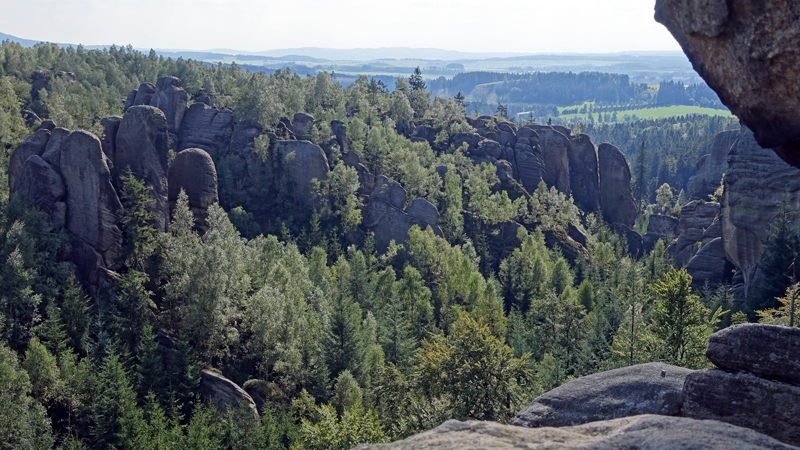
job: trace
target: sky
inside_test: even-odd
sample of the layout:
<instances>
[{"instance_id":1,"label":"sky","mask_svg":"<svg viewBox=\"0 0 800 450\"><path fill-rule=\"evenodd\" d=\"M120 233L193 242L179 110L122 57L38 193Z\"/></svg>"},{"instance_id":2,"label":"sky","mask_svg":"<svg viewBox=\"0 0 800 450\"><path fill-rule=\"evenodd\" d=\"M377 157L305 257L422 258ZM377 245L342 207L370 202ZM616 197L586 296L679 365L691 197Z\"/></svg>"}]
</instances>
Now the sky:
<instances>
[{"instance_id":1,"label":"sky","mask_svg":"<svg viewBox=\"0 0 800 450\"><path fill-rule=\"evenodd\" d=\"M377 0L0 0L0 32L27 39L87 45L130 44L138 48L197 50L224 48L253 52L266 50L308 47L340 48L427 47L470 52L563 53L603 53L625 51L650 51L681 50L665 28L653 20L654 0L530 0L507 2L484 0L403 0L390 2Z\"/></svg>"}]
</instances>

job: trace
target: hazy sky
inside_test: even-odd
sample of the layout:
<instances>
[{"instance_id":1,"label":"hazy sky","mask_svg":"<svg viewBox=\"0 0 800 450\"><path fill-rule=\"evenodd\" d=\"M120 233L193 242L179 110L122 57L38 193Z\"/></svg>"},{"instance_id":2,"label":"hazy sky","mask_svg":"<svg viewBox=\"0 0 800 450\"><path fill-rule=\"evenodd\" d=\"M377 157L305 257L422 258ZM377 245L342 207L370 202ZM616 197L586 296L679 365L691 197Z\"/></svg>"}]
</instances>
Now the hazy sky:
<instances>
[{"instance_id":1,"label":"hazy sky","mask_svg":"<svg viewBox=\"0 0 800 450\"><path fill-rule=\"evenodd\" d=\"M485 0L401 0L393 2L374 0L0 0L0 31L22 38L89 45L114 44L148 48L201 50L215 48L229 48L246 51L304 47L349 48L400 47L431 47L463 51L521 52L609 52L635 50L680 50L665 28L653 20L654 0L526 0L509 2Z\"/></svg>"}]
</instances>

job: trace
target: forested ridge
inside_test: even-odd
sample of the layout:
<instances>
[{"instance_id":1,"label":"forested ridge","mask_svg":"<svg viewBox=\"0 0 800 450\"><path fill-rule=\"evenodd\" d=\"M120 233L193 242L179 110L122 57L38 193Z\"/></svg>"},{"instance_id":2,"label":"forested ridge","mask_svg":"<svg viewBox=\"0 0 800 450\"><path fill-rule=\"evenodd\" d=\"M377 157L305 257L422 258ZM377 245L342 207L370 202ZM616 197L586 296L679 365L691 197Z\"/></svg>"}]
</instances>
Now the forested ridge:
<instances>
[{"instance_id":1,"label":"forested ridge","mask_svg":"<svg viewBox=\"0 0 800 450\"><path fill-rule=\"evenodd\" d=\"M101 51L41 44L29 49L5 41L0 52L0 448L113 448L347 449L359 443L396 440L433 427L451 418L507 422L536 396L578 376L649 361L661 361L695 369L709 366L704 354L708 335L738 319L726 289L691 291L691 276L671 263L664 238L646 255L630 256L627 240L597 212L581 211L570 197L541 182L536 189L505 186L493 165L452 144L454 136L475 132L461 99L433 96L418 73L397 80L393 92L364 76L345 88L329 73L302 77L286 69L270 75L237 67L169 59L120 47ZM164 76L178 77L192 104L204 98L218 108L230 108L236 122L259 124L252 158L268 159L271 132L278 136L287 129L282 119L304 111L315 118L304 137L322 149L331 168L326 180L312 180L309 200L298 203L287 178L254 171L243 184L241 162L222 152L208 151L219 174L219 203L208 207L207 230L198 231L185 193L172 208L166 233L155 228L149 188L143 181L122 172L112 181L124 208L121 247L113 265L111 298L90 297L63 256L69 241L66 231L52 228L45 213L8 189L10 153L45 119L70 130L87 130L103 138L102 118L121 114L129 91ZM733 125L721 119L684 118L576 128L570 136L615 144L629 156L650 154L648 162L632 163L637 208L670 210L682 204L672 197L686 185L692 167L716 133ZM424 198L438 209L440 236L430 227L412 226L406 242L382 248L364 226L364 196L359 191L359 173L344 161L343 142L370 173L400 183L411 200ZM205 378L221 375L242 387L255 402L220 411L199 396ZM623 101L639 91L623 77L596 74L608 87L608 101ZM569 255L553 241L566 235L585 237L585 254ZM330 124L339 119L346 127L346 141L336 141ZM485 120L500 133L508 120L500 114ZM433 130L429 139L418 138L411 124ZM25 124L23 109L40 118Z\"/></svg>"}]
</instances>

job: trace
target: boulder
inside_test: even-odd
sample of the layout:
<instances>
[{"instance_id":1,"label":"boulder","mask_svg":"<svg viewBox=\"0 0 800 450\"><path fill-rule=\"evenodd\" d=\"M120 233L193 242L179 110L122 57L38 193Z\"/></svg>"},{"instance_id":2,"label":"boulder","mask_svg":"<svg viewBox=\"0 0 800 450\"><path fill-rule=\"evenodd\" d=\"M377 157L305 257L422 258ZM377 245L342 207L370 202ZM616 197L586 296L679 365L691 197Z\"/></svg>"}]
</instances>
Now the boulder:
<instances>
[{"instance_id":1,"label":"boulder","mask_svg":"<svg viewBox=\"0 0 800 450\"><path fill-rule=\"evenodd\" d=\"M543 179L548 186L555 186L558 191L570 197L571 191L569 153L570 142L567 136L554 128L550 126L540 125L530 125L539 134L538 153L543 161L545 170L543 173Z\"/></svg>"},{"instance_id":2,"label":"boulder","mask_svg":"<svg viewBox=\"0 0 800 450\"><path fill-rule=\"evenodd\" d=\"M509 147L513 148L517 143L515 134L510 131L499 129L495 131L493 138L503 147Z\"/></svg>"},{"instance_id":3,"label":"boulder","mask_svg":"<svg viewBox=\"0 0 800 450\"><path fill-rule=\"evenodd\" d=\"M228 147L228 153L235 153L242 154L249 148L251 151L254 146L254 140L262 133L264 126L257 122L245 121L236 124L232 133Z\"/></svg>"},{"instance_id":4,"label":"boulder","mask_svg":"<svg viewBox=\"0 0 800 450\"><path fill-rule=\"evenodd\" d=\"M160 230L165 230L169 221L169 211L167 177L169 153L169 140L167 120L161 110L151 106L132 106L123 117L117 132L114 166L115 173L122 176L129 168L133 175L142 180L148 186L152 188L151 195L154 200L151 209L155 216L155 226Z\"/></svg>"},{"instance_id":5,"label":"boulder","mask_svg":"<svg viewBox=\"0 0 800 450\"><path fill-rule=\"evenodd\" d=\"M106 156L112 163L115 159L115 149L116 135L122 120L122 116L109 116L102 119L100 123L104 131L101 141L103 151Z\"/></svg>"},{"instance_id":6,"label":"boulder","mask_svg":"<svg viewBox=\"0 0 800 450\"><path fill-rule=\"evenodd\" d=\"M290 178L293 186L294 201L302 203L310 198L311 179L325 180L330 169L327 158L323 150L318 146L308 141L277 141L274 145L272 150L275 160Z\"/></svg>"},{"instance_id":7,"label":"boulder","mask_svg":"<svg viewBox=\"0 0 800 450\"><path fill-rule=\"evenodd\" d=\"M756 142L752 132L743 128L736 141L732 146L728 158L728 167L724 179L724 188L721 211L721 220L722 234L728 259L743 272L745 285L749 289L754 267L760 258L769 234L770 224L779 210L778 203L786 199L792 205L800 204L800 170L790 166L775 155L772 151L761 148Z\"/></svg>"},{"instance_id":8,"label":"boulder","mask_svg":"<svg viewBox=\"0 0 800 450\"><path fill-rule=\"evenodd\" d=\"M499 159L503 157L503 148L497 141L486 139L479 142L477 147L479 152L486 155Z\"/></svg>"},{"instance_id":9,"label":"boulder","mask_svg":"<svg viewBox=\"0 0 800 450\"><path fill-rule=\"evenodd\" d=\"M340 148L343 155L348 152L347 140L346 131L346 127L341 120L336 119L331 122L331 132Z\"/></svg>"},{"instance_id":10,"label":"boulder","mask_svg":"<svg viewBox=\"0 0 800 450\"><path fill-rule=\"evenodd\" d=\"M713 291L719 286L724 283L729 283L732 279L734 271L733 265L728 262L725 254L724 245L722 238L718 237L703 245L700 249L691 259L686 265L686 270L693 278L692 283L692 287L697 290L706 286Z\"/></svg>"},{"instance_id":11,"label":"boulder","mask_svg":"<svg viewBox=\"0 0 800 450\"><path fill-rule=\"evenodd\" d=\"M41 121L40 117L32 111L28 110L22 110L21 112L25 125L29 128L33 127L35 123Z\"/></svg>"},{"instance_id":12,"label":"boulder","mask_svg":"<svg viewBox=\"0 0 800 450\"><path fill-rule=\"evenodd\" d=\"M438 225L439 217L438 209L434 205L424 198L417 198L409 205L405 212L411 216L419 220L424 224L434 226Z\"/></svg>"},{"instance_id":13,"label":"boulder","mask_svg":"<svg viewBox=\"0 0 800 450\"><path fill-rule=\"evenodd\" d=\"M598 149L601 206L604 217L610 223L619 223L629 228L633 227L637 213L637 208L631 190L631 173L626 159L617 147L607 143L602 143Z\"/></svg>"},{"instance_id":14,"label":"boulder","mask_svg":"<svg viewBox=\"0 0 800 450\"><path fill-rule=\"evenodd\" d=\"M538 133L530 126L532 125L526 125L518 130L516 135L518 143L522 139L526 139L531 146L535 147L538 145L539 137Z\"/></svg>"},{"instance_id":15,"label":"boulder","mask_svg":"<svg viewBox=\"0 0 800 450\"><path fill-rule=\"evenodd\" d=\"M401 245L408 239L408 232L412 226L417 225L424 229L430 226L439 237L443 235L439 227L425 222L403 211L399 208L388 202L386 196L371 196L363 211L363 225L366 230L374 233L375 245L379 252L385 252L392 240Z\"/></svg>"},{"instance_id":16,"label":"boulder","mask_svg":"<svg viewBox=\"0 0 800 450\"><path fill-rule=\"evenodd\" d=\"M138 90L136 89L132 89L134 90L131 90L126 98L123 103L123 112L128 111L126 110L130 107L135 105L134 104Z\"/></svg>"},{"instance_id":17,"label":"boulder","mask_svg":"<svg viewBox=\"0 0 800 450\"><path fill-rule=\"evenodd\" d=\"M44 154L51 132L47 130L41 129L35 132L20 143L12 153L9 159L7 173L9 186L12 190L16 183L16 179L20 172L26 160L33 155L40 156Z\"/></svg>"},{"instance_id":18,"label":"boulder","mask_svg":"<svg viewBox=\"0 0 800 450\"><path fill-rule=\"evenodd\" d=\"M292 122L292 126L294 130L294 133L297 139L302 140L306 138L307 128L314 122L314 117L310 114L303 112L299 112L294 114Z\"/></svg>"},{"instance_id":19,"label":"boulder","mask_svg":"<svg viewBox=\"0 0 800 450\"><path fill-rule=\"evenodd\" d=\"M642 415L569 427L557 428L548 427L532 429L490 422L449 420L432 430L390 444L362 444L353 450L513 450L519 449L554 450L613 450L626 449L649 450L701 449L710 450L787 450L795 448L755 431L712 420L695 420L687 418L652 415Z\"/></svg>"},{"instance_id":20,"label":"boulder","mask_svg":"<svg viewBox=\"0 0 800 450\"><path fill-rule=\"evenodd\" d=\"M118 226L122 218L123 208L111 182L111 173L107 165L100 140L92 134L84 131L74 131L66 139L61 148L59 171L63 179L66 191L66 229L103 256L106 266L111 266L122 243L122 234Z\"/></svg>"},{"instance_id":21,"label":"boulder","mask_svg":"<svg viewBox=\"0 0 800 450\"><path fill-rule=\"evenodd\" d=\"M710 153L702 157L697 164L697 174L689 180L690 199L694 200L700 199L707 200L719 187L723 176L728 166L727 159L729 151L739 134L739 130L722 131L716 135L711 145Z\"/></svg>"},{"instance_id":22,"label":"boulder","mask_svg":"<svg viewBox=\"0 0 800 450\"><path fill-rule=\"evenodd\" d=\"M674 236L677 232L678 219L669 216L658 214L652 214L649 218L647 233L643 237L643 250L648 253L653 250L658 240L664 238L669 235Z\"/></svg>"},{"instance_id":23,"label":"boulder","mask_svg":"<svg viewBox=\"0 0 800 450\"><path fill-rule=\"evenodd\" d=\"M682 416L705 420L716 420L751 429L792 445L800 445L800 402L795 401L800 397L800 387L778 382L766 380L744 372L728 372L718 369L707 369L688 374L684 387L684 400Z\"/></svg>"},{"instance_id":24,"label":"boulder","mask_svg":"<svg viewBox=\"0 0 800 450\"><path fill-rule=\"evenodd\" d=\"M47 88L49 81L49 77L46 72L37 71L32 74L31 79L31 88L30 92L31 96L31 99L35 101L39 99L39 90Z\"/></svg>"},{"instance_id":25,"label":"boulder","mask_svg":"<svg viewBox=\"0 0 800 450\"><path fill-rule=\"evenodd\" d=\"M538 397L512 420L511 424L535 428L568 426L645 414L655 414L671 416L679 416L682 404L682 389L686 377L693 370L661 363L646 363L598 373L575 379Z\"/></svg>"},{"instance_id":26,"label":"boulder","mask_svg":"<svg viewBox=\"0 0 800 450\"><path fill-rule=\"evenodd\" d=\"M800 86L794 75L800 65L800 21L792 20L800 15L800 3L790 0L657 0L655 11L656 20L665 25L681 46L695 69L720 98L743 123L755 132L755 138L761 147L774 149L779 156L795 167L800 167Z\"/></svg>"},{"instance_id":27,"label":"boulder","mask_svg":"<svg viewBox=\"0 0 800 450\"><path fill-rule=\"evenodd\" d=\"M594 212L600 209L600 190L598 174L598 160L595 147L588 135L580 134L570 138L568 149L569 169L570 188L575 204L585 212Z\"/></svg>"},{"instance_id":28,"label":"boulder","mask_svg":"<svg viewBox=\"0 0 800 450\"><path fill-rule=\"evenodd\" d=\"M567 261L574 265L581 259L589 261L589 254L587 249L577 241L572 238L568 233L561 230L544 230L544 236L546 247L553 249L558 248Z\"/></svg>"},{"instance_id":29,"label":"boulder","mask_svg":"<svg viewBox=\"0 0 800 450\"><path fill-rule=\"evenodd\" d=\"M250 395L235 383L215 371L205 369L200 371L200 385L199 387L201 399L212 404L216 407L220 414L225 414L228 408L238 408L242 406L249 408L252 412L254 419L259 420L260 418L255 403Z\"/></svg>"},{"instance_id":30,"label":"boulder","mask_svg":"<svg viewBox=\"0 0 800 450\"><path fill-rule=\"evenodd\" d=\"M200 148L213 155L217 155L226 150L234 130L233 116L231 111L227 109L220 111L213 107L202 103L194 103L185 113L178 136L180 142L179 149L184 150L190 148Z\"/></svg>"},{"instance_id":31,"label":"boulder","mask_svg":"<svg viewBox=\"0 0 800 450\"><path fill-rule=\"evenodd\" d=\"M46 130L51 131L56 128L56 125L54 121L49 119L47 120L43 120L37 128L37 130L42 129Z\"/></svg>"},{"instance_id":32,"label":"boulder","mask_svg":"<svg viewBox=\"0 0 800 450\"><path fill-rule=\"evenodd\" d=\"M39 156L33 155L26 160L17 178L16 183L12 192L18 192L48 215L51 226L56 229L62 229L66 223L66 206L64 202L65 188L62 178L53 168Z\"/></svg>"},{"instance_id":33,"label":"boulder","mask_svg":"<svg viewBox=\"0 0 800 450\"><path fill-rule=\"evenodd\" d=\"M800 386L800 329L774 325L746 323L723 329L711 335L706 351L706 357L719 368L734 371L746 371L762 378Z\"/></svg>"},{"instance_id":34,"label":"boulder","mask_svg":"<svg viewBox=\"0 0 800 450\"><path fill-rule=\"evenodd\" d=\"M181 87L181 81L178 77L167 76L158 78L156 85L156 90L148 104L161 110L166 117L169 133L176 136L181 127L182 120L185 114L188 101L188 94Z\"/></svg>"},{"instance_id":35,"label":"boulder","mask_svg":"<svg viewBox=\"0 0 800 450\"><path fill-rule=\"evenodd\" d=\"M376 179L374 188L370 195L370 200L382 200L401 210L405 209L406 205L406 199L407 195L405 189L398 183L390 179L383 175L379 175Z\"/></svg>"},{"instance_id":36,"label":"boulder","mask_svg":"<svg viewBox=\"0 0 800 450\"><path fill-rule=\"evenodd\" d=\"M612 229L624 239L627 243L628 251L634 258L638 258L644 255L643 238L637 232L626 226L619 223L612 223L611 225Z\"/></svg>"},{"instance_id":37,"label":"boulder","mask_svg":"<svg viewBox=\"0 0 800 450\"><path fill-rule=\"evenodd\" d=\"M217 174L213 160L208 153L201 149L186 149L177 154L169 167L168 176L168 196L171 210L177 201L181 190L185 191L187 195L189 206L194 215L196 228L203 234L208 228L206 220L208 215L207 211L210 206L219 201L217 186Z\"/></svg>"},{"instance_id":38,"label":"boulder","mask_svg":"<svg viewBox=\"0 0 800 450\"><path fill-rule=\"evenodd\" d=\"M451 144L456 148L460 147L466 143L471 151L474 151L478 149L480 143L484 138L480 135L476 133L460 133L454 135L451 139ZM432 142L432 138L428 140Z\"/></svg>"},{"instance_id":39,"label":"boulder","mask_svg":"<svg viewBox=\"0 0 800 450\"><path fill-rule=\"evenodd\" d=\"M145 82L140 84L139 88L136 91L136 95L133 102L132 106L145 105L149 105L152 98L156 91L156 86L149 82Z\"/></svg>"}]
</instances>

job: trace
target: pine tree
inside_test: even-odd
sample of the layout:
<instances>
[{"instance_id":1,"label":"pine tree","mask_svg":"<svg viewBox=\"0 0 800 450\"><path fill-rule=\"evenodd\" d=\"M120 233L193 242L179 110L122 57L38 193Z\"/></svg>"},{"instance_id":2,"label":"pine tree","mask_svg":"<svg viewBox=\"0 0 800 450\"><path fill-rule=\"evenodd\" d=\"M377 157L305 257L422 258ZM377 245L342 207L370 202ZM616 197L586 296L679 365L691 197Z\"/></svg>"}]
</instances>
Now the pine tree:
<instances>
[{"instance_id":1,"label":"pine tree","mask_svg":"<svg viewBox=\"0 0 800 450\"><path fill-rule=\"evenodd\" d=\"M771 228L766 246L758 265L763 277L762 282L749 293L747 301L748 307L754 311L779 307L776 298L781 297L792 283L792 277L796 277L800 256L800 228L793 225L796 216L788 202L784 200L778 203L778 212Z\"/></svg>"},{"instance_id":2,"label":"pine tree","mask_svg":"<svg viewBox=\"0 0 800 450\"><path fill-rule=\"evenodd\" d=\"M634 198L636 201L638 208L649 201L650 195L650 188L651 182L649 178L649 164L646 146L644 141L642 141L639 152L637 153L634 165L633 174L633 180L634 178L632 189Z\"/></svg>"},{"instance_id":3,"label":"pine tree","mask_svg":"<svg viewBox=\"0 0 800 450\"><path fill-rule=\"evenodd\" d=\"M99 372L92 388L92 401L87 405L92 424L91 431L98 448L119 447L125 440L129 440L134 431L142 425L136 418L141 418L141 414L136 405L136 395L123 365L118 356L112 352L105 357L99 368Z\"/></svg>"},{"instance_id":4,"label":"pine tree","mask_svg":"<svg viewBox=\"0 0 800 450\"><path fill-rule=\"evenodd\" d=\"M171 360L169 378L170 389L174 400L178 409L183 416L188 418L195 407L195 393L200 380L196 368L191 346L183 334L178 336Z\"/></svg>"},{"instance_id":5,"label":"pine tree","mask_svg":"<svg viewBox=\"0 0 800 450\"><path fill-rule=\"evenodd\" d=\"M81 287L74 277L70 277L63 286L62 291L62 300L60 313L65 330L71 347L79 353L85 353L90 321L89 308L89 298L84 293Z\"/></svg>"},{"instance_id":6,"label":"pine tree","mask_svg":"<svg viewBox=\"0 0 800 450\"><path fill-rule=\"evenodd\" d=\"M137 357L138 361L137 368L138 394L140 399L146 398L151 391L156 397L162 404L168 404L167 391L167 377L161 359L152 326L148 324L142 327L137 348Z\"/></svg>"},{"instance_id":7,"label":"pine tree","mask_svg":"<svg viewBox=\"0 0 800 450\"><path fill-rule=\"evenodd\" d=\"M337 293L333 295L330 311L329 329L325 341L325 352L330 375L335 377L344 370L348 370L357 377L361 375L364 363L365 349L361 327L362 323L362 310L346 293Z\"/></svg>"},{"instance_id":8,"label":"pine tree","mask_svg":"<svg viewBox=\"0 0 800 450\"><path fill-rule=\"evenodd\" d=\"M409 79L409 83L412 92L418 90L425 90L427 86L423 80L422 73L419 67L417 66L412 74Z\"/></svg>"}]
</instances>

